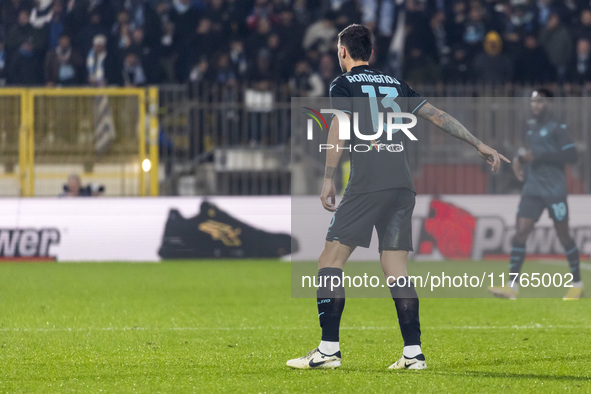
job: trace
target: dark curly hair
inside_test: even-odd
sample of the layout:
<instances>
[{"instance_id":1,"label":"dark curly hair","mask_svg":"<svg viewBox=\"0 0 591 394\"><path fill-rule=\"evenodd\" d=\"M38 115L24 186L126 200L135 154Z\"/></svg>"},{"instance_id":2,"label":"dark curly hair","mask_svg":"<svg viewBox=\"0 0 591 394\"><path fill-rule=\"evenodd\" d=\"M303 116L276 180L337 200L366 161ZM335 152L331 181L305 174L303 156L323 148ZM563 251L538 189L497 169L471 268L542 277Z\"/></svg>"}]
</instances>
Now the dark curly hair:
<instances>
[{"instance_id":1,"label":"dark curly hair","mask_svg":"<svg viewBox=\"0 0 591 394\"><path fill-rule=\"evenodd\" d=\"M338 37L342 46L344 46L353 60L368 61L370 59L373 47L373 34L370 29L362 25L356 24L351 24L339 33Z\"/></svg>"}]
</instances>

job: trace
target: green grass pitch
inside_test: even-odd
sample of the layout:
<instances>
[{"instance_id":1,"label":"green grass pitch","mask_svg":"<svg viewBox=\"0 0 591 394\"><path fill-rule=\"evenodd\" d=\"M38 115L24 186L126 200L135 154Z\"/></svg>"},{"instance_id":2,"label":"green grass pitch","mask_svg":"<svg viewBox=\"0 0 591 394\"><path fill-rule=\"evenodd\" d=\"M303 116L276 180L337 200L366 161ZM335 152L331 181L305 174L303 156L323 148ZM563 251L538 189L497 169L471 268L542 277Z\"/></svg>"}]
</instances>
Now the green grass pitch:
<instances>
[{"instance_id":1,"label":"green grass pitch","mask_svg":"<svg viewBox=\"0 0 591 394\"><path fill-rule=\"evenodd\" d=\"M392 299L348 299L342 322L341 343L344 358L342 368L332 371L302 371L289 369L284 365L287 359L302 355L319 344L319 331L314 299L292 299L290 295L290 264L276 261L202 261L153 264L0 264L0 392L257 392L383 392L396 390L406 392L551 392L564 391L591 392L591 301L586 299L571 303L556 299L520 299L513 301L482 298L460 299L421 299L423 346L429 369L424 371L390 371L386 368L400 356L402 344Z\"/></svg>"}]
</instances>

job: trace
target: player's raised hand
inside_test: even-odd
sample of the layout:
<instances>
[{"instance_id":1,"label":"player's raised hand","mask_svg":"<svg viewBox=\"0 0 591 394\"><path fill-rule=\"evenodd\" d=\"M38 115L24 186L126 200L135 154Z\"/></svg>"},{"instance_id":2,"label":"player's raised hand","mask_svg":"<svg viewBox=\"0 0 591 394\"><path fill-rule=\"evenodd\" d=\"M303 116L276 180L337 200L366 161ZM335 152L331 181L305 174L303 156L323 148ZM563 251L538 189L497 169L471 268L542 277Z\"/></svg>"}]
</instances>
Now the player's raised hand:
<instances>
[{"instance_id":1,"label":"player's raised hand","mask_svg":"<svg viewBox=\"0 0 591 394\"><path fill-rule=\"evenodd\" d=\"M325 178L324 181L320 198L323 208L331 212L336 211L335 202L336 189L334 183L332 179Z\"/></svg>"},{"instance_id":2,"label":"player's raised hand","mask_svg":"<svg viewBox=\"0 0 591 394\"><path fill-rule=\"evenodd\" d=\"M483 143L479 144L477 150L480 156L490 164L493 172L497 172L497 171L500 166L502 160L508 163L512 162L494 149Z\"/></svg>"}]
</instances>

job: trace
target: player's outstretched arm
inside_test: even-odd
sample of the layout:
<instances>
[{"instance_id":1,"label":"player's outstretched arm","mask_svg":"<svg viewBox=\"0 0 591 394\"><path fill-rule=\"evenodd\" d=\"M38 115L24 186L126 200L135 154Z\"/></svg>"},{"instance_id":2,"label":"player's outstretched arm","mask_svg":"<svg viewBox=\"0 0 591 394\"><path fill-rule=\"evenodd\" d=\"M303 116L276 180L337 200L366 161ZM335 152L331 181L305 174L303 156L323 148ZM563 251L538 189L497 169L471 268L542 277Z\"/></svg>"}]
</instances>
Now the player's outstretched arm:
<instances>
[{"instance_id":1,"label":"player's outstretched arm","mask_svg":"<svg viewBox=\"0 0 591 394\"><path fill-rule=\"evenodd\" d=\"M475 147L482 158L490 164L493 172L496 172L500 166L501 160L511 164L511 161L494 149L483 143L473 135L456 119L452 116L426 102L419 110L417 114L421 117L429 121L442 130L450 135L463 141Z\"/></svg>"},{"instance_id":2,"label":"player's outstretched arm","mask_svg":"<svg viewBox=\"0 0 591 394\"><path fill-rule=\"evenodd\" d=\"M333 179L342 154L342 149L345 145L345 141L339 139L339 127L338 122L333 118L328 134L327 144L334 148L326 150L326 162L324 180L320 198L323 206L327 210L332 212L336 211L335 200L336 190Z\"/></svg>"}]
</instances>

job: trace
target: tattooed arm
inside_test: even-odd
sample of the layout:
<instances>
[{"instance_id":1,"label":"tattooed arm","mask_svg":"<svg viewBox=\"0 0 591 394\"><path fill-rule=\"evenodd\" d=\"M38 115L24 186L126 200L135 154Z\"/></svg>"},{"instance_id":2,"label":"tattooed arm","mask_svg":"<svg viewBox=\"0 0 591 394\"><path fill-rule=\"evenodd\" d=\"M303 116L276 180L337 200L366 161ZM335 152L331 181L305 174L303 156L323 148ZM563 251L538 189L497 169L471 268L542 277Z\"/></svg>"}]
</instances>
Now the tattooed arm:
<instances>
[{"instance_id":1,"label":"tattooed arm","mask_svg":"<svg viewBox=\"0 0 591 394\"><path fill-rule=\"evenodd\" d=\"M430 104L428 102L418 110L418 115L434 124L436 126L450 135L463 141L477 148L482 142L468 131L459 121L452 116L441 110L436 108Z\"/></svg>"},{"instance_id":2,"label":"tattooed arm","mask_svg":"<svg viewBox=\"0 0 591 394\"><path fill-rule=\"evenodd\" d=\"M476 148L480 156L490 164L493 172L497 171L500 165L500 161L503 160L508 163L511 163L506 157L500 154L494 149L481 142L481 141L468 131L466 127L462 125L459 121L452 116L426 102L419 110L417 114L421 117L429 121L448 134L465 142Z\"/></svg>"}]
</instances>

